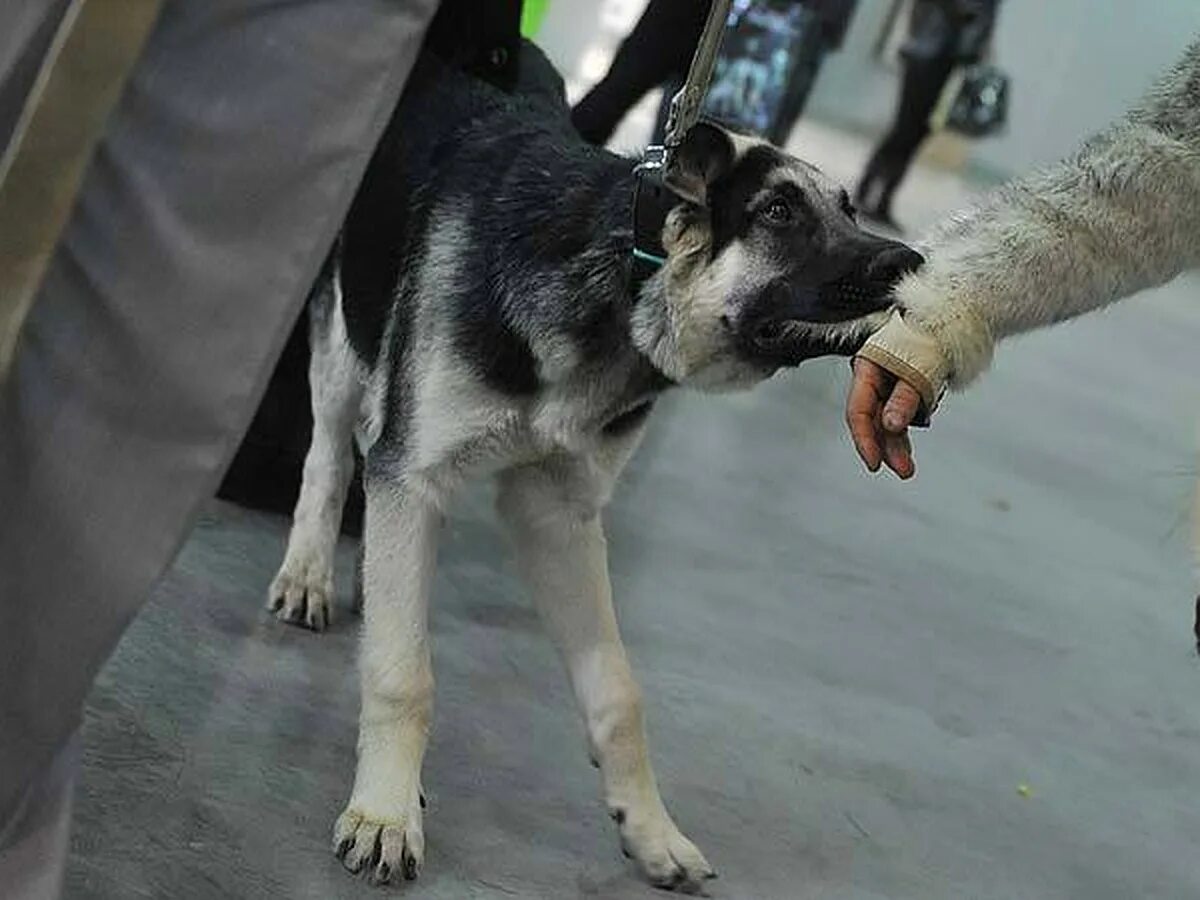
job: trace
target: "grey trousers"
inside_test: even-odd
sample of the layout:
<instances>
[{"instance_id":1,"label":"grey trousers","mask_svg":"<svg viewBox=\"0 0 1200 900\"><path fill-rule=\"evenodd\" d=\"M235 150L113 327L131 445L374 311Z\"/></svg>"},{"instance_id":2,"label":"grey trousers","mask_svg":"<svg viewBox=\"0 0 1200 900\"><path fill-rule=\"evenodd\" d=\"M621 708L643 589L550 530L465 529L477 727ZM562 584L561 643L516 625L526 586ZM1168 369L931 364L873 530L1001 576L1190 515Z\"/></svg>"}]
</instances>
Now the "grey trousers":
<instances>
[{"instance_id":1,"label":"grey trousers","mask_svg":"<svg viewBox=\"0 0 1200 900\"><path fill-rule=\"evenodd\" d=\"M7 900L53 900L60 895L68 847L73 790L80 752L80 741L77 733L66 743L28 786L6 824L0 830L0 891Z\"/></svg>"},{"instance_id":2,"label":"grey trousers","mask_svg":"<svg viewBox=\"0 0 1200 900\"><path fill-rule=\"evenodd\" d=\"M82 704L96 673L182 542L201 502L211 495L243 432L413 62L438 0L173 0L167 3L108 125L22 334L10 376L0 391L0 851L0 879L28 824L44 824L39 803L63 785L61 754L79 725ZM0 5L0 126L4 127L47 30L37 17L55 15L61 4L17 1ZM0 896L14 897L14 885L0 883Z\"/></svg>"}]
</instances>

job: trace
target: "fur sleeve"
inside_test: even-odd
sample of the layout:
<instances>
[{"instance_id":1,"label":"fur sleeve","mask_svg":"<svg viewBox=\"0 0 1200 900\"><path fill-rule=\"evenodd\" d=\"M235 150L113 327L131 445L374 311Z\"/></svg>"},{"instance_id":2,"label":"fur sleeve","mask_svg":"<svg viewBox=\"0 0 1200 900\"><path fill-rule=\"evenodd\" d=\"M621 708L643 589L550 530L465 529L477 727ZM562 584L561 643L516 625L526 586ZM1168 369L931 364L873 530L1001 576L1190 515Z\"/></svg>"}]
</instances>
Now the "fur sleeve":
<instances>
[{"instance_id":1,"label":"fur sleeve","mask_svg":"<svg viewBox=\"0 0 1200 900\"><path fill-rule=\"evenodd\" d=\"M950 360L950 386L962 387L987 368L995 340L1079 315L1166 280L1200 263L1200 44L1198 40L1138 105L1113 126L1086 142L1076 155L1047 170L1016 181L936 229L924 244L928 265L900 285L897 295L906 320L933 335Z\"/></svg>"}]
</instances>

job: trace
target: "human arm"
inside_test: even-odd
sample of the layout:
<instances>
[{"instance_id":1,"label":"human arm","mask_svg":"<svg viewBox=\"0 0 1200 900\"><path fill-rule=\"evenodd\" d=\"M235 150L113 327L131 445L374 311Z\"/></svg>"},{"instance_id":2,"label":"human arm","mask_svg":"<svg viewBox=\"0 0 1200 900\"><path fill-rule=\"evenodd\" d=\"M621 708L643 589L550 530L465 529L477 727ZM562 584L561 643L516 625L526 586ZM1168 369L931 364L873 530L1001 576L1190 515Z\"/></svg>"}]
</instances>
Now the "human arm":
<instances>
[{"instance_id":1,"label":"human arm","mask_svg":"<svg viewBox=\"0 0 1200 900\"><path fill-rule=\"evenodd\" d=\"M884 431L900 435L922 407L931 412L945 386L961 390L988 367L997 340L1068 319L1166 281L1200 262L1200 42L1191 45L1182 58L1124 118L1091 139L1074 155L1051 168L1016 181L938 227L922 245L928 264L897 286L898 315L861 350L847 414L856 446L870 469L880 464ZM917 389L893 398L887 391L897 376ZM898 417L894 428L886 422L885 408Z\"/></svg>"}]
</instances>

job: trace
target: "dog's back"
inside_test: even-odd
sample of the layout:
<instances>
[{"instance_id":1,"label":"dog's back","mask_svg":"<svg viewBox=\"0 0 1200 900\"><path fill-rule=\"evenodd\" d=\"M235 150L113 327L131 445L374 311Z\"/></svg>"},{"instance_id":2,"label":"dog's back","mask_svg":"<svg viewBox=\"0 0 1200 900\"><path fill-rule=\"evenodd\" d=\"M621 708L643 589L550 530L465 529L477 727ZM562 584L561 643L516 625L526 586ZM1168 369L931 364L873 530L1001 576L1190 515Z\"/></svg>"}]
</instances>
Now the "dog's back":
<instances>
[{"instance_id":1,"label":"dog's back","mask_svg":"<svg viewBox=\"0 0 1200 900\"><path fill-rule=\"evenodd\" d=\"M570 129L569 114L561 78L539 49L526 42L522 52L517 92L510 95L487 83L469 76L425 52L419 57L405 91L378 144L349 211L336 252L340 255L339 267L350 340L359 357L369 362L376 358L387 315L400 280L402 259L413 254L412 240L425 232L431 201L441 189L451 161L462 145L486 139L498 118L535 121L543 128L556 125Z\"/></svg>"},{"instance_id":2,"label":"dog's back","mask_svg":"<svg viewBox=\"0 0 1200 900\"><path fill-rule=\"evenodd\" d=\"M337 280L336 289L317 290L312 306L314 324L328 322L331 303L339 306L346 338L364 375L376 385L368 417L379 426L369 440L399 450L423 405L414 390L421 372L440 371L463 416L485 406L493 419L505 418L504 435L484 425L462 443L499 442L511 448L557 441L566 431L595 431L661 380L629 343L629 242L631 219L631 162L584 143L571 124L560 77L536 47L525 44L517 89L512 95L450 69L431 57L422 58L371 162L354 201L327 274ZM570 411L571 423L532 424L548 406Z\"/></svg>"}]
</instances>

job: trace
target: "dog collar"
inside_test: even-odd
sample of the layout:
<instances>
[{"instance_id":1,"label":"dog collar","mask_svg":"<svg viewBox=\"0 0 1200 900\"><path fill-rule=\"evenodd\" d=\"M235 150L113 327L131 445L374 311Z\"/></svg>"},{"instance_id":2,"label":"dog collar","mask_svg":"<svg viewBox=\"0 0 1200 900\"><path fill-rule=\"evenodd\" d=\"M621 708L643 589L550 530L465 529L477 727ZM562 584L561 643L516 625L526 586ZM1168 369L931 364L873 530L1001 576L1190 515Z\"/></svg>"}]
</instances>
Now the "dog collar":
<instances>
[{"instance_id":1,"label":"dog collar","mask_svg":"<svg viewBox=\"0 0 1200 900\"><path fill-rule=\"evenodd\" d=\"M634 171L633 235L631 289L636 297L643 283L666 263L666 252L662 243L662 233L669 211L681 201L665 184L663 179L664 147L653 146L648 148Z\"/></svg>"}]
</instances>

